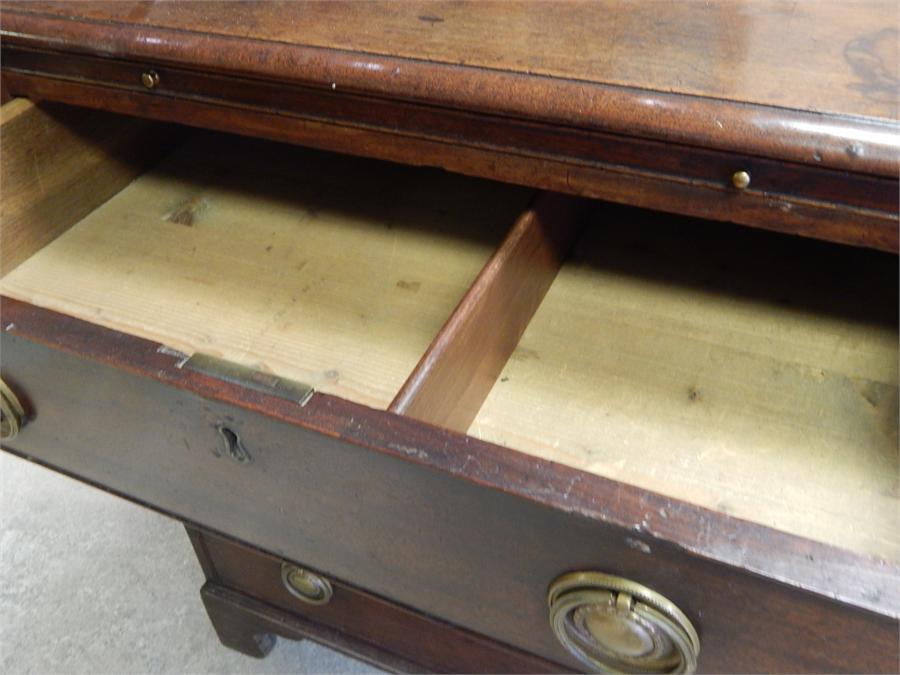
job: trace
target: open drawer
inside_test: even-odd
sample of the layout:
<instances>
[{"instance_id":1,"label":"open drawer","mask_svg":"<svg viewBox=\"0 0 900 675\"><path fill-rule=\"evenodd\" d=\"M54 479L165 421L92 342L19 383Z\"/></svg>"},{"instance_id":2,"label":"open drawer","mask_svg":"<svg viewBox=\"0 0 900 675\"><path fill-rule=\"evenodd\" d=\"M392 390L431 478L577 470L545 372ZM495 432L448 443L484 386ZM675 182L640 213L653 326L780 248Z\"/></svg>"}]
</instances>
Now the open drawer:
<instances>
[{"instance_id":1,"label":"open drawer","mask_svg":"<svg viewBox=\"0 0 900 675\"><path fill-rule=\"evenodd\" d=\"M36 196L4 205L3 241L25 241L3 270L2 349L7 421L22 424L4 448L189 522L315 569L344 583L563 666L715 671L888 671L896 667L900 577L897 510L897 259L883 254L530 192L516 187L233 137L140 127L109 117L122 128L114 153L84 130L73 138L119 161L115 188L85 190L100 171L59 162L60 179L21 181ZM28 110L41 119L40 143L56 128L64 138L78 112ZM128 162L129 148L147 150L148 141L163 159ZM4 152L4 170L23 175L32 164Z\"/></svg>"},{"instance_id":2,"label":"open drawer","mask_svg":"<svg viewBox=\"0 0 900 675\"><path fill-rule=\"evenodd\" d=\"M529 191L434 171L422 171L234 137L201 134L175 140L165 158L93 211L55 241L3 276L3 294L158 342L188 354L201 352L309 384L317 390L385 409L446 318L529 199Z\"/></svg>"}]
</instances>

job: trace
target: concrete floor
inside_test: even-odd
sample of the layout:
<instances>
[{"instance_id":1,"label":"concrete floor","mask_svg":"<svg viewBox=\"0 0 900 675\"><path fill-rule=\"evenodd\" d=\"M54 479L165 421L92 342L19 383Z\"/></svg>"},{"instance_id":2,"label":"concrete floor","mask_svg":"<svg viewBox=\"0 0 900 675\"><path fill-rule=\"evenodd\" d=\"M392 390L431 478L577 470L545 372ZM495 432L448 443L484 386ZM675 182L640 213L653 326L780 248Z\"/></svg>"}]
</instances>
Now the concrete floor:
<instances>
[{"instance_id":1,"label":"concrete floor","mask_svg":"<svg viewBox=\"0 0 900 675\"><path fill-rule=\"evenodd\" d=\"M373 668L310 642L279 641L269 657L258 661L222 647L205 614L198 592L204 578L184 531L178 523L0 451L0 673L163 673L180 672L213 673L378 673Z\"/></svg>"}]
</instances>

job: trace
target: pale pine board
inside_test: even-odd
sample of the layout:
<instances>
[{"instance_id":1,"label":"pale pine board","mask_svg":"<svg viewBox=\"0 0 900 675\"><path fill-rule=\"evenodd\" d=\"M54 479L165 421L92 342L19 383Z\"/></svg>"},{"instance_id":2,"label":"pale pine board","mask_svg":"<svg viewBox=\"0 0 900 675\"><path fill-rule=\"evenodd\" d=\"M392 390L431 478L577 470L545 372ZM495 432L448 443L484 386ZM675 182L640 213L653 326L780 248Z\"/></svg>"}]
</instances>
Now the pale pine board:
<instances>
[{"instance_id":1,"label":"pale pine board","mask_svg":"<svg viewBox=\"0 0 900 675\"><path fill-rule=\"evenodd\" d=\"M722 225L692 223L647 225L638 213L621 210L603 217L579 244L578 258L564 266L469 431L471 435L789 532L893 560L900 559L900 506L898 502L898 361L896 257L831 247Z\"/></svg>"},{"instance_id":2,"label":"pale pine board","mask_svg":"<svg viewBox=\"0 0 900 675\"><path fill-rule=\"evenodd\" d=\"M0 284L4 294L115 329L154 340L187 353L204 352L305 382L318 390L384 409L528 200L528 191L428 170L413 169L243 139L215 136L194 139L7 275Z\"/></svg>"}]
</instances>

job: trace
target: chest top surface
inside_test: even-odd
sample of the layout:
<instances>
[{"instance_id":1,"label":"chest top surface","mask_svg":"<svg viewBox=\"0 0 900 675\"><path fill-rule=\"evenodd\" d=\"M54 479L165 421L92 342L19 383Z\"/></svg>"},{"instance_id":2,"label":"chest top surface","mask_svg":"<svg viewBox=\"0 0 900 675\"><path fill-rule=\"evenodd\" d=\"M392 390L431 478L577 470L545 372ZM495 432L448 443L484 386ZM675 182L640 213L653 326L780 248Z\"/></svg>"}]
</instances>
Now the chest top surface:
<instances>
[{"instance_id":1,"label":"chest top surface","mask_svg":"<svg viewBox=\"0 0 900 675\"><path fill-rule=\"evenodd\" d=\"M541 76L843 115L898 119L898 6L892 2L799 2L775 0L748 2L624 2L613 0L562 3L531 0L507 2L278 2L264 3L154 2L8 3L7 9L67 18L178 31L184 41L201 34L239 38L242 59L253 59L254 43L271 42L398 57L427 62L469 66L530 76ZM377 74L377 63L361 60L357 68ZM107 48L119 39L111 25ZM143 36L148 45L156 42L149 29Z\"/></svg>"}]
</instances>

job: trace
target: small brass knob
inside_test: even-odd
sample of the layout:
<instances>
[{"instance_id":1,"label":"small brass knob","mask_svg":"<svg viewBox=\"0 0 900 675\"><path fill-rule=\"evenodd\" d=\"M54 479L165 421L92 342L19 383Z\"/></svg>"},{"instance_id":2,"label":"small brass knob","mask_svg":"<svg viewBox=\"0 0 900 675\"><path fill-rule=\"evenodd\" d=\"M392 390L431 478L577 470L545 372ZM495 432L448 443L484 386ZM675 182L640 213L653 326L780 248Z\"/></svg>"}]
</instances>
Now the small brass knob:
<instances>
[{"instance_id":1,"label":"small brass knob","mask_svg":"<svg viewBox=\"0 0 900 675\"><path fill-rule=\"evenodd\" d=\"M735 188L742 190L746 188L750 185L751 179L749 172L744 170L740 170L733 173L732 178L732 183Z\"/></svg>"},{"instance_id":2,"label":"small brass knob","mask_svg":"<svg viewBox=\"0 0 900 675\"><path fill-rule=\"evenodd\" d=\"M156 88L159 83L160 79L158 73L153 70L149 70L142 73L141 77L141 81L144 87L148 89L152 89Z\"/></svg>"},{"instance_id":3,"label":"small brass knob","mask_svg":"<svg viewBox=\"0 0 900 675\"><path fill-rule=\"evenodd\" d=\"M597 572L576 572L564 575L551 584L548 597L551 626L556 636L568 651L595 672L630 673L694 673L699 652L699 638L691 622L673 603L650 589L627 579Z\"/></svg>"},{"instance_id":4,"label":"small brass knob","mask_svg":"<svg viewBox=\"0 0 900 675\"><path fill-rule=\"evenodd\" d=\"M22 425L24 416L24 409L16 395L12 391L1 379L0 382L0 440L6 441L15 438L19 431Z\"/></svg>"},{"instance_id":5,"label":"small brass knob","mask_svg":"<svg viewBox=\"0 0 900 675\"><path fill-rule=\"evenodd\" d=\"M287 591L300 600L306 603L316 605L323 605L329 602L333 594L333 590L328 580L312 572L288 563L283 563L281 569L282 582Z\"/></svg>"}]
</instances>

